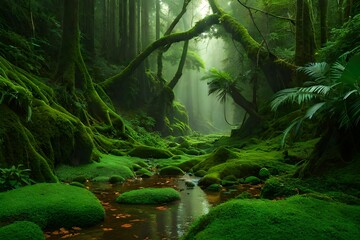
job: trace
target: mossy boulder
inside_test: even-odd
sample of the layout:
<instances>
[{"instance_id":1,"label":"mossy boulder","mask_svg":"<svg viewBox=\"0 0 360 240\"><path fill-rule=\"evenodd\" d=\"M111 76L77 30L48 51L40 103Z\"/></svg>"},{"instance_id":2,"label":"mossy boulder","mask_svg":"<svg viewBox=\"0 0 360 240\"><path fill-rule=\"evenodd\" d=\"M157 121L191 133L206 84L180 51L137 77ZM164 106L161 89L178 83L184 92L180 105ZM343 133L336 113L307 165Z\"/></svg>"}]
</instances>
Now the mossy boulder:
<instances>
[{"instance_id":1,"label":"mossy boulder","mask_svg":"<svg viewBox=\"0 0 360 240\"><path fill-rule=\"evenodd\" d=\"M103 183L109 182L110 177L106 176L96 176L98 177L93 177L95 178L91 179L92 182L96 182Z\"/></svg>"},{"instance_id":2,"label":"mossy boulder","mask_svg":"<svg viewBox=\"0 0 360 240\"><path fill-rule=\"evenodd\" d=\"M269 170L266 168L261 168L259 171L259 172L258 176L262 179L267 179L269 178L271 174Z\"/></svg>"},{"instance_id":3,"label":"mossy boulder","mask_svg":"<svg viewBox=\"0 0 360 240\"><path fill-rule=\"evenodd\" d=\"M245 177L244 183L249 183L254 185L257 184L261 183L261 181L258 177L254 176L250 176L246 178Z\"/></svg>"},{"instance_id":4,"label":"mossy boulder","mask_svg":"<svg viewBox=\"0 0 360 240\"><path fill-rule=\"evenodd\" d=\"M220 184L212 184L205 189L208 191L217 192L221 191L222 187Z\"/></svg>"},{"instance_id":5,"label":"mossy boulder","mask_svg":"<svg viewBox=\"0 0 360 240\"><path fill-rule=\"evenodd\" d=\"M172 202L180 199L180 195L175 189L171 188L144 188L142 189L134 190L127 192L121 194L116 200L116 202L120 203L129 204L160 204Z\"/></svg>"},{"instance_id":6,"label":"mossy boulder","mask_svg":"<svg viewBox=\"0 0 360 240\"><path fill-rule=\"evenodd\" d=\"M42 228L54 228L78 226L83 227L95 225L103 220L105 212L99 201L91 192L86 189L63 184L59 184L41 183L13 190L6 192L0 193L0 222L7 222L16 220L23 221L30 221L36 223Z\"/></svg>"},{"instance_id":7,"label":"mossy boulder","mask_svg":"<svg viewBox=\"0 0 360 240\"><path fill-rule=\"evenodd\" d=\"M240 239L247 240L260 239L283 240L291 239L296 240L308 239L312 240L323 239L354 239L354 236L360 236L360 206L354 206L299 196L294 196L286 200L278 201L245 199L241 200L233 200L220 205L210 210L208 214L202 217L192 225L190 229L184 236L183 240L191 240L195 239L199 240L218 239L227 240Z\"/></svg>"},{"instance_id":8,"label":"mossy boulder","mask_svg":"<svg viewBox=\"0 0 360 240\"><path fill-rule=\"evenodd\" d=\"M195 172L194 175L198 177L204 177L207 173L207 171L203 170L199 170Z\"/></svg>"},{"instance_id":9,"label":"mossy boulder","mask_svg":"<svg viewBox=\"0 0 360 240\"><path fill-rule=\"evenodd\" d=\"M136 170L136 175L143 178L148 178L152 176L153 176L153 172L152 172L145 168L143 168L139 169L137 172Z\"/></svg>"},{"instance_id":10,"label":"mossy boulder","mask_svg":"<svg viewBox=\"0 0 360 240\"><path fill-rule=\"evenodd\" d=\"M290 184L285 180L281 178L275 177L270 177L265 183L261 191L261 197L264 198L270 199L274 199L278 197L286 197L298 194L300 192L299 191L296 187L291 184Z\"/></svg>"},{"instance_id":11,"label":"mossy boulder","mask_svg":"<svg viewBox=\"0 0 360 240\"><path fill-rule=\"evenodd\" d=\"M210 173L218 173L221 179L222 178L231 175L235 176L237 178L245 178L249 176L256 175L257 175L261 167L261 166L254 162L249 161L245 160L233 159L210 168L208 171Z\"/></svg>"},{"instance_id":12,"label":"mossy boulder","mask_svg":"<svg viewBox=\"0 0 360 240\"><path fill-rule=\"evenodd\" d=\"M60 180L65 181L69 181L67 182L73 181L79 177L87 179L95 179L100 176L109 178L115 175L120 176L125 179L132 178L134 177L134 172L130 169L134 163L129 157L124 157L109 155L104 155L99 162L95 162L78 166L74 166L62 165L58 167L55 171Z\"/></svg>"},{"instance_id":13,"label":"mossy boulder","mask_svg":"<svg viewBox=\"0 0 360 240\"><path fill-rule=\"evenodd\" d=\"M199 180L198 185L203 188L207 188L209 186L213 184L219 184L221 183L221 179L220 179L218 174L216 173L211 173L213 174L208 174L203 177Z\"/></svg>"},{"instance_id":14,"label":"mossy boulder","mask_svg":"<svg viewBox=\"0 0 360 240\"><path fill-rule=\"evenodd\" d=\"M78 187L85 188L85 185L79 182L74 181L74 182L69 183L69 185Z\"/></svg>"},{"instance_id":15,"label":"mossy boulder","mask_svg":"<svg viewBox=\"0 0 360 240\"><path fill-rule=\"evenodd\" d=\"M42 230L41 229L38 225L32 222L26 221L17 221L9 225L4 226L0 228L0 239L3 240L45 240L45 237Z\"/></svg>"},{"instance_id":16,"label":"mossy boulder","mask_svg":"<svg viewBox=\"0 0 360 240\"><path fill-rule=\"evenodd\" d=\"M125 181L125 180L122 176L118 175L114 175L110 177L109 180L110 183L113 184L121 183Z\"/></svg>"},{"instance_id":17,"label":"mossy boulder","mask_svg":"<svg viewBox=\"0 0 360 240\"><path fill-rule=\"evenodd\" d=\"M225 162L230 159L234 159L238 158L238 155L233 151L227 148L223 147L220 147L217 149L202 161L198 164L193 167L193 171L195 172L199 170L204 170L206 171L210 169L210 168Z\"/></svg>"},{"instance_id":18,"label":"mossy boulder","mask_svg":"<svg viewBox=\"0 0 360 240\"><path fill-rule=\"evenodd\" d=\"M181 163L177 164L177 167L181 168L182 170L186 172L190 171L191 168L200 162L200 160L198 159L190 159L192 160L188 160Z\"/></svg>"},{"instance_id":19,"label":"mossy boulder","mask_svg":"<svg viewBox=\"0 0 360 240\"><path fill-rule=\"evenodd\" d=\"M128 152L129 157L130 156L142 158L146 158L163 159L171 158L173 155L172 153L167 150L163 149L156 148L147 146L137 146Z\"/></svg>"},{"instance_id":20,"label":"mossy boulder","mask_svg":"<svg viewBox=\"0 0 360 240\"><path fill-rule=\"evenodd\" d=\"M181 168L174 166L167 166L165 167L160 169L159 171L159 175L162 176L175 176L184 175L185 173Z\"/></svg>"}]
</instances>

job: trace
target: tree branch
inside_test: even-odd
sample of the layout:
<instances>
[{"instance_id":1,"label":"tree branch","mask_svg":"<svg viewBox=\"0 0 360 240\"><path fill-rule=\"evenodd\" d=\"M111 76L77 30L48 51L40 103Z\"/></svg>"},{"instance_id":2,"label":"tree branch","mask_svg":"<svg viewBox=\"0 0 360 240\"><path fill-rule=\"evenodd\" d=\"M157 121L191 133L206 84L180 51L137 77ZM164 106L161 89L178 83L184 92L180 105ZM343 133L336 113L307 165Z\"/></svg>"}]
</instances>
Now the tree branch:
<instances>
[{"instance_id":1,"label":"tree branch","mask_svg":"<svg viewBox=\"0 0 360 240\"><path fill-rule=\"evenodd\" d=\"M206 31L213 25L219 23L219 16L215 14L208 16L201 20L196 23L194 27L187 31L179 33L172 34L163 37L157 40L150 45L141 53L137 57L131 61L127 67L121 72L107 79L103 82L99 84L107 90L114 82L122 80L130 76L139 65L153 52L157 49L163 46L177 42L189 40L197 36Z\"/></svg>"},{"instance_id":2,"label":"tree branch","mask_svg":"<svg viewBox=\"0 0 360 240\"><path fill-rule=\"evenodd\" d=\"M187 55L188 50L189 40L186 40L184 43L182 54L178 67L177 71L175 75L172 80L168 83L168 87L172 89L174 88L180 79L182 75L182 71L184 67Z\"/></svg>"},{"instance_id":3,"label":"tree branch","mask_svg":"<svg viewBox=\"0 0 360 240\"><path fill-rule=\"evenodd\" d=\"M248 9L249 11L252 10L262 13L269 16L283 20L289 21L294 25L296 25L296 23L294 19L289 18L281 16L276 15L268 12L266 12L260 9L248 6L243 3L239 0L237 0L239 4L240 4L244 7Z\"/></svg>"}]
</instances>

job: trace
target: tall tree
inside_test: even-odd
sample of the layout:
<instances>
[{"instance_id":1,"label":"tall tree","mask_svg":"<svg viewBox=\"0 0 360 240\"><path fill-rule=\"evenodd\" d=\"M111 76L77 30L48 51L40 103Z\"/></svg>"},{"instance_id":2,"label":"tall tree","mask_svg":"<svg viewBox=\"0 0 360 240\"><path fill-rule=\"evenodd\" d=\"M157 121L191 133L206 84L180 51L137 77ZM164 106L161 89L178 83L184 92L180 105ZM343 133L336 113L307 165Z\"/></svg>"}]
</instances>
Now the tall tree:
<instances>
[{"instance_id":1,"label":"tall tree","mask_svg":"<svg viewBox=\"0 0 360 240\"><path fill-rule=\"evenodd\" d=\"M96 120L107 123L117 129L120 133L124 133L125 130L123 122L119 115L106 105L100 97L95 89L94 84L83 59L80 47L79 13L79 0L64 0L64 14L63 23L62 44L55 77L60 84L64 84L68 92L74 97L74 101L78 100L78 94L74 94L76 87L83 92L84 97L86 101L87 109L83 113L83 120L89 124L90 119ZM75 74L76 70L79 74Z\"/></svg>"},{"instance_id":2,"label":"tall tree","mask_svg":"<svg viewBox=\"0 0 360 240\"><path fill-rule=\"evenodd\" d=\"M95 46L94 42L95 36L95 29L94 31L95 25L95 0L88 0L86 1L80 1L80 28L82 35L82 42L84 46L84 48L89 54L94 55L95 51Z\"/></svg>"},{"instance_id":3,"label":"tall tree","mask_svg":"<svg viewBox=\"0 0 360 240\"><path fill-rule=\"evenodd\" d=\"M324 46L327 41L328 31L327 19L328 11L328 0L319 0L318 4L319 4L320 25L320 42L321 46Z\"/></svg>"}]
</instances>

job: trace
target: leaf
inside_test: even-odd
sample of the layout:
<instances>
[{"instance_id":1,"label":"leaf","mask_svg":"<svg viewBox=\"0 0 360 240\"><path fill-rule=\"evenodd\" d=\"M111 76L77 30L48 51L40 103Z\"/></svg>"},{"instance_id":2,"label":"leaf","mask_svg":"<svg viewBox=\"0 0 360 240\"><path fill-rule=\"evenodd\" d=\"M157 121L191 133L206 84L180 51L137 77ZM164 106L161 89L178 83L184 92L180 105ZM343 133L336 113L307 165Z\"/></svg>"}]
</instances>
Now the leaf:
<instances>
[{"instance_id":1,"label":"leaf","mask_svg":"<svg viewBox=\"0 0 360 240\"><path fill-rule=\"evenodd\" d=\"M322 103L318 103L309 108L306 113L304 117L305 118L311 119L316 112L323 107L326 103L327 102L320 102Z\"/></svg>"},{"instance_id":2,"label":"leaf","mask_svg":"<svg viewBox=\"0 0 360 240\"><path fill-rule=\"evenodd\" d=\"M128 223L126 224L122 224L121 227L124 228L131 228L132 226L132 224Z\"/></svg>"},{"instance_id":3,"label":"leaf","mask_svg":"<svg viewBox=\"0 0 360 240\"><path fill-rule=\"evenodd\" d=\"M113 231L113 228L103 228L103 231Z\"/></svg>"}]
</instances>

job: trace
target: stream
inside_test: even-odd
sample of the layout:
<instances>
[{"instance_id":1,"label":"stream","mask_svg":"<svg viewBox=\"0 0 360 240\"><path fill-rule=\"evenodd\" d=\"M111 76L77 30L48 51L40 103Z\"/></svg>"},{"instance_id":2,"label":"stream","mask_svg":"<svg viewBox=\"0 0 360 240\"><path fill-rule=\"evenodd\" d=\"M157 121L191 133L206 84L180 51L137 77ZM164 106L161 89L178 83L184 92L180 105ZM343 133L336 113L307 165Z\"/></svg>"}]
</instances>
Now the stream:
<instances>
[{"instance_id":1,"label":"stream","mask_svg":"<svg viewBox=\"0 0 360 240\"><path fill-rule=\"evenodd\" d=\"M105 209L106 213L105 220L100 224L93 227L83 229L76 227L69 229L62 228L58 230L50 232L46 232L46 238L50 240L61 239L91 240L142 239L151 240L179 239L188 229L190 225L194 220L207 213L211 207L215 206L236 196L243 191L250 191L254 196L260 192L260 186L242 185L238 185L231 189L224 189L220 192L207 192L196 186L193 188L187 188L184 181L193 181L196 185L198 178L186 175L182 177L167 178L156 176L143 179L132 179L122 184L96 183L87 183L86 186L98 197ZM118 195L124 192L145 187L172 187L178 190L181 195L181 200L170 204L158 205L137 205L119 204L114 201Z\"/></svg>"}]
</instances>

